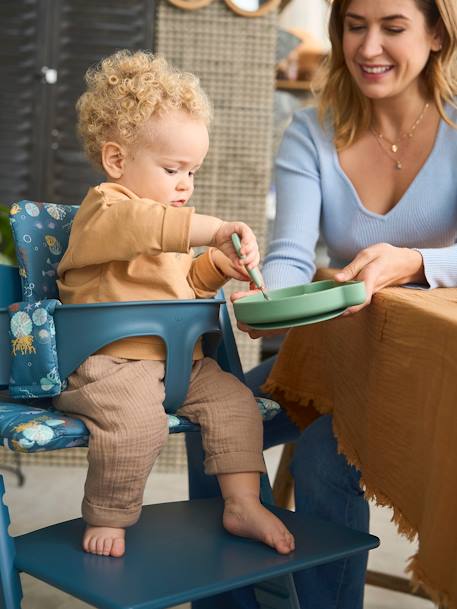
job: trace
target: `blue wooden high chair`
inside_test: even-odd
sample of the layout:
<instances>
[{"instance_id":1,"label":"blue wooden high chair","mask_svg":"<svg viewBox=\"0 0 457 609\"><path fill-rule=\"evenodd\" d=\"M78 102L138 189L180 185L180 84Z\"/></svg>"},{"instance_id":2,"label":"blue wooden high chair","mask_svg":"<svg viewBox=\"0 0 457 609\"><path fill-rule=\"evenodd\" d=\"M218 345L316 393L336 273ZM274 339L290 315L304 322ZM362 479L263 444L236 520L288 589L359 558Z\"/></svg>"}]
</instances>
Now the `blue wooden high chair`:
<instances>
[{"instance_id":1,"label":"blue wooden high chair","mask_svg":"<svg viewBox=\"0 0 457 609\"><path fill-rule=\"evenodd\" d=\"M0 386L9 390L0 393L0 433L3 443L14 451L33 452L88 445L88 432L82 422L52 409L51 397L64 389L66 378L92 353L106 344L125 336L158 335L165 341L167 349L166 376L166 405L171 433L200 431L197 426L174 414L186 395L194 344L204 334L206 354L217 358L221 366L243 379L224 299L63 305L57 301L56 267L67 245L70 227L78 207L23 201L11 207L11 222L17 246L19 269L0 265ZM96 607L104 609L160 609L211 596L249 584L256 584L256 596L262 609L299 609L291 573L376 547L380 541L375 537L311 518L298 517L292 512L269 505L270 509L280 517L296 537L296 552L284 557L261 543L229 535L222 527L222 501L218 499L196 500L144 506L140 521L128 530L126 555L121 558L108 558L85 553L80 546L84 524L81 519L61 523L14 538L8 534L9 514L3 499L4 487L0 477L0 609L21 609L20 572L26 572ZM273 417L280 407L272 401L257 399L263 417ZM271 491L268 482L262 485L262 501L272 505Z\"/></svg>"}]
</instances>

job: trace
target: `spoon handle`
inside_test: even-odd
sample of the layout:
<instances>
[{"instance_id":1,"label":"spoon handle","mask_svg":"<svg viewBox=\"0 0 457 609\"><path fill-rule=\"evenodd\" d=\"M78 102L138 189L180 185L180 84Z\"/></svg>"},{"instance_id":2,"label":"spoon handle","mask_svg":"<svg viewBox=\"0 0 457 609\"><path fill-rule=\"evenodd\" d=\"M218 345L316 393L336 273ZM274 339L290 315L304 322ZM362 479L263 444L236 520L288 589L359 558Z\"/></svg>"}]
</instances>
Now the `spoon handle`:
<instances>
[{"instance_id":1,"label":"spoon handle","mask_svg":"<svg viewBox=\"0 0 457 609\"><path fill-rule=\"evenodd\" d=\"M268 296L264 290L265 287L263 278L260 271L257 266L251 269L246 269L249 276L256 286L258 288L261 290L266 300L270 300ZM233 233L231 238L236 252L239 258L242 259L241 248L241 244L239 236L237 233Z\"/></svg>"}]
</instances>

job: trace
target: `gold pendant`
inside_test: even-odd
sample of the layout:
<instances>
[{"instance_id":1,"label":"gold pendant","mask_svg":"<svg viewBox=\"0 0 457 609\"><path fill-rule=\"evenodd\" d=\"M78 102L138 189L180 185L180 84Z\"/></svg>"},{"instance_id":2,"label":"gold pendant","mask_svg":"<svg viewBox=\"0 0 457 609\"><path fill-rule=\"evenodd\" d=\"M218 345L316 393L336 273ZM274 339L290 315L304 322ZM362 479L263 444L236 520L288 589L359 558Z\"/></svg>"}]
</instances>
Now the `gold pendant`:
<instances>
[{"instance_id":1,"label":"gold pendant","mask_svg":"<svg viewBox=\"0 0 457 609\"><path fill-rule=\"evenodd\" d=\"M392 144L391 147L392 152L395 153L398 151L398 146L396 144Z\"/></svg>"},{"instance_id":2,"label":"gold pendant","mask_svg":"<svg viewBox=\"0 0 457 609\"><path fill-rule=\"evenodd\" d=\"M397 170L401 170L402 168L402 163L400 161L396 161L396 168Z\"/></svg>"}]
</instances>

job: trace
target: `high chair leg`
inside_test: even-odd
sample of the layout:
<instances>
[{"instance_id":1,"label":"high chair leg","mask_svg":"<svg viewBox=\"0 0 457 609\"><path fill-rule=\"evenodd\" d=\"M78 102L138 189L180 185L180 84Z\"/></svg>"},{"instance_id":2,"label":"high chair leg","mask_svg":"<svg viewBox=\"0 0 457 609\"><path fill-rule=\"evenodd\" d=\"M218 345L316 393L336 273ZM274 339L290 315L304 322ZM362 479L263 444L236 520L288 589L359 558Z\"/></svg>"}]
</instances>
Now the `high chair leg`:
<instances>
[{"instance_id":1,"label":"high chair leg","mask_svg":"<svg viewBox=\"0 0 457 609\"><path fill-rule=\"evenodd\" d=\"M288 574L281 577L268 580L255 585L255 595L260 609L300 609L300 607L298 599L292 574Z\"/></svg>"},{"instance_id":2,"label":"high chair leg","mask_svg":"<svg viewBox=\"0 0 457 609\"><path fill-rule=\"evenodd\" d=\"M0 475L0 609L21 609L22 590L18 571L16 569L14 564L15 552L14 540L9 534L8 528L10 524L9 511L3 500L5 490L3 476Z\"/></svg>"},{"instance_id":3,"label":"high chair leg","mask_svg":"<svg viewBox=\"0 0 457 609\"><path fill-rule=\"evenodd\" d=\"M274 505L275 503L271 486L269 481L268 474L262 474L260 478L260 497L262 502L268 504Z\"/></svg>"}]
</instances>

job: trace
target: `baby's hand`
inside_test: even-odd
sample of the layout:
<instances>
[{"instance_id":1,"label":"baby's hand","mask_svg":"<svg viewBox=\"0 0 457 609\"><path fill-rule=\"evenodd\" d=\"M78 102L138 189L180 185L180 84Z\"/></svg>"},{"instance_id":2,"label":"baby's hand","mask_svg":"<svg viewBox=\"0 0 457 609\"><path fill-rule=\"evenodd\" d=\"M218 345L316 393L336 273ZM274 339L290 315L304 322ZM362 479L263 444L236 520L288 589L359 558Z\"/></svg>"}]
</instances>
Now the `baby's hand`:
<instances>
[{"instance_id":1,"label":"baby's hand","mask_svg":"<svg viewBox=\"0 0 457 609\"><path fill-rule=\"evenodd\" d=\"M211 257L214 264L221 274L230 279L234 279L245 282L250 280L249 276L243 265L241 269L240 269L239 265L235 266L233 262L220 250L213 248L211 251Z\"/></svg>"},{"instance_id":2,"label":"baby's hand","mask_svg":"<svg viewBox=\"0 0 457 609\"><path fill-rule=\"evenodd\" d=\"M244 267L251 269L259 265L260 258L258 246L254 233L247 224L241 222L223 222L216 232L213 238L213 245L223 252L231 261L235 268L239 270L244 277ZM243 256L242 260L239 259L233 245L231 237L234 232L239 235L241 243L241 252Z\"/></svg>"}]
</instances>

